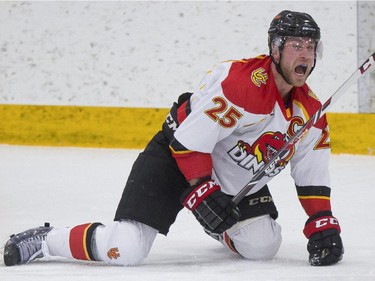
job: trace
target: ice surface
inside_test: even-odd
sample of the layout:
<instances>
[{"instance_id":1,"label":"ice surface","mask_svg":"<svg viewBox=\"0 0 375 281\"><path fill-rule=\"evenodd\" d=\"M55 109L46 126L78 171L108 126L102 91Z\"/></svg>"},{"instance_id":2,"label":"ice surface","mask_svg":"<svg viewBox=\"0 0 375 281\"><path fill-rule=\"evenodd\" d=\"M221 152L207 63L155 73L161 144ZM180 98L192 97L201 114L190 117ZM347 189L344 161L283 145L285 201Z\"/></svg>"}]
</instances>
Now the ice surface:
<instances>
[{"instance_id":1,"label":"ice surface","mask_svg":"<svg viewBox=\"0 0 375 281\"><path fill-rule=\"evenodd\" d=\"M25 266L5 267L0 257L0 281L38 280L47 281L88 280L92 281L115 280L163 281L254 280L258 281L283 280L366 281L375 280L375 225L372 220L375 209L374 199L375 165L375 156L333 155L331 163L332 190L332 203L335 216L340 220L345 251L344 260L335 266L323 267L311 267L307 262L306 239L301 233L306 217L299 203L288 170L282 173L271 182L270 187L280 213L278 221L283 229L283 241L280 251L272 261L247 261L226 250L216 241L205 235L192 215L186 210L181 211L168 236L158 236L148 257L141 265L129 267L108 266L98 263L74 261L60 258L54 258L47 261L36 261ZM47 221L56 226L73 226L81 223L98 221L105 223L112 220L128 174L139 150L12 146L0 145L0 242L5 241L10 234L40 225Z\"/></svg>"}]
</instances>

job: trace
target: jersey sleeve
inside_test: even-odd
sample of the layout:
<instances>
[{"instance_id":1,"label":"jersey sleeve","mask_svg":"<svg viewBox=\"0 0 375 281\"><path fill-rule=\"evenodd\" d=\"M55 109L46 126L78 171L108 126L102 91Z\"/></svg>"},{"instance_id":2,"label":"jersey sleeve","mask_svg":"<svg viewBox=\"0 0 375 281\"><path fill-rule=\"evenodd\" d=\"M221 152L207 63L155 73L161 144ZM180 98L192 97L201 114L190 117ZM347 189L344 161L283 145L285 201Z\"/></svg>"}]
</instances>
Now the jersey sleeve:
<instances>
[{"instance_id":1,"label":"jersey sleeve","mask_svg":"<svg viewBox=\"0 0 375 281\"><path fill-rule=\"evenodd\" d=\"M330 150L329 130L325 115L319 122L310 129L306 137L302 139L294 156L291 161L291 172L294 179L299 200L307 215L310 216L320 211L331 211L330 196L331 191L330 186L329 166Z\"/></svg>"},{"instance_id":2,"label":"jersey sleeve","mask_svg":"<svg viewBox=\"0 0 375 281\"><path fill-rule=\"evenodd\" d=\"M231 65L229 62L220 64L214 67L213 70L208 72L190 98L186 103L179 107L177 117L179 124L174 133L174 137L170 144L171 151L180 169L186 178L188 180L205 176L211 175L212 169L212 164L211 153L218 142L232 133L238 125L239 121L243 115L243 108L235 105L223 95L221 83L227 76Z\"/></svg>"},{"instance_id":3,"label":"jersey sleeve","mask_svg":"<svg viewBox=\"0 0 375 281\"><path fill-rule=\"evenodd\" d=\"M208 72L190 99L190 103L191 111L177 129L174 135L175 139L182 144L188 149L194 151L198 151L206 153L211 153L215 147L216 143L228 136L238 127L243 115L243 107L238 102L236 106L224 95L222 87L222 82L227 76L231 66L230 62L219 64L213 70Z\"/></svg>"}]
</instances>

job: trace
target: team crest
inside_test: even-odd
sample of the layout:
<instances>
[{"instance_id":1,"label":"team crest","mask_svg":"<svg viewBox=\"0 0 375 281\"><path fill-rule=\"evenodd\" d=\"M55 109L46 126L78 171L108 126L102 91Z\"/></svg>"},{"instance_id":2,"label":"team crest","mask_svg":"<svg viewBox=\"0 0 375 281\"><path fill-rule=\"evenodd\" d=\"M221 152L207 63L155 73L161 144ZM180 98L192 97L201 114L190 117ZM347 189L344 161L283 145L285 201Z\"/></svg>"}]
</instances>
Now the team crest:
<instances>
[{"instance_id":1,"label":"team crest","mask_svg":"<svg viewBox=\"0 0 375 281\"><path fill-rule=\"evenodd\" d=\"M261 67L253 71L251 75L251 79L254 84L258 87L262 86L260 85L262 84L266 84L268 77L267 73L266 73L264 68Z\"/></svg>"},{"instance_id":2,"label":"team crest","mask_svg":"<svg viewBox=\"0 0 375 281\"><path fill-rule=\"evenodd\" d=\"M254 173L258 171L263 165L268 163L279 150L283 147L287 140L287 135L280 132L266 132L261 136L251 145L241 140L231 149L228 153L233 160L240 166L248 170L252 169ZM273 165L271 170L267 171L267 175L272 177L276 175L282 171L285 167L294 154L295 150L294 145L284 156L276 161L276 165Z\"/></svg>"},{"instance_id":3,"label":"team crest","mask_svg":"<svg viewBox=\"0 0 375 281\"><path fill-rule=\"evenodd\" d=\"M108 258L112 260L113 259L118 259L120 256L119 249L116 247L109 249L107 253Z\"/></svg>"}]
</instances>

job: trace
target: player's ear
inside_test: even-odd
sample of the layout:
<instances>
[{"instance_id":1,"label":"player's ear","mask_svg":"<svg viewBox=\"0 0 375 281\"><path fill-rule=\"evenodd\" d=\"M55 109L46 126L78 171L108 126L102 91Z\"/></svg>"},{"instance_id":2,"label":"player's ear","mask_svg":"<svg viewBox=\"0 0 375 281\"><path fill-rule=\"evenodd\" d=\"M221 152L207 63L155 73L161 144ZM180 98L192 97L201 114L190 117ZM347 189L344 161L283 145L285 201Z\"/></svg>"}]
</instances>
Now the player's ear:
<instances>
[{"instance_id":1,"label":"player's ear","mask_svg":"<svg viewBox=\"0 0 375 281\"><path fill-rule=\"evenodd\" d=\"M271 48L271 53L276 63L279 63L280 56L280 52L279 48L276 44L272 43Z\"/></svg>"}]
</instances>

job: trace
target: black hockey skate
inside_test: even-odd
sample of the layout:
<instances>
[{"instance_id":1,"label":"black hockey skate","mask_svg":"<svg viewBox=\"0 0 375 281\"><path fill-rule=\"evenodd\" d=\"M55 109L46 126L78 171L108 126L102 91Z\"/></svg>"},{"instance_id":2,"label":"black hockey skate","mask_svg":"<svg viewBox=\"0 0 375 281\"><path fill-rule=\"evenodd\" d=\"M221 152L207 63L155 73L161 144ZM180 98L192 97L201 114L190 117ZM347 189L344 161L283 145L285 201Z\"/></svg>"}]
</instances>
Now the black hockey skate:
<instances>
[{"instance_id":1,"label":"black hockey skate","mask_svg":"<svg viewBox=\"0 0 375 281\"><path fill-rule=\"evenodd\" d=\"M47 222L44 227L33 228L20 233L11 235L9 240L6 243L4 247L4 264L7 266L19 265L28 263L36 258L40 258L44 257L42 249L42 244L45 240L48 233L51 231L52 227L51 228Z\"/></svg>"}]
</instances>

